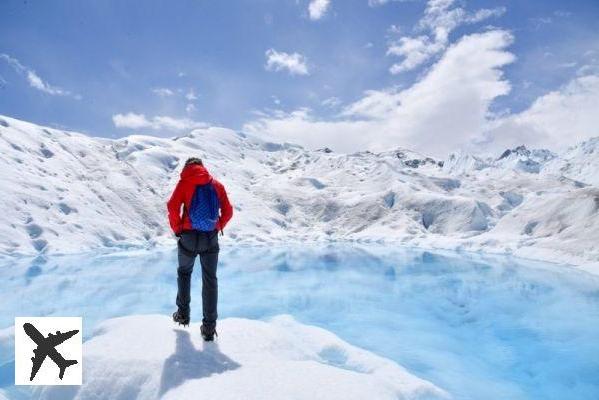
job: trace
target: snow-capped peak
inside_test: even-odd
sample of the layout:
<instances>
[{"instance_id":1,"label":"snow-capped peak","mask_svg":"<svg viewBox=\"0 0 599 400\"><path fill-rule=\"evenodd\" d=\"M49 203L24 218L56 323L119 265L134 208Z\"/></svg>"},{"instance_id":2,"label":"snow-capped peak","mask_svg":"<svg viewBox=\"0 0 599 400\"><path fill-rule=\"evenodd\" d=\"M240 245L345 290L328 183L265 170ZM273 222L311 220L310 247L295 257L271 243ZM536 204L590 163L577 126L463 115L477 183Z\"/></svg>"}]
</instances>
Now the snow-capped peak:
<instances>
[{"instance_id":1,"label":"snow-capped peak","mask_svg":"<svg viewBox=\"0 0 599 400\"><path fill-rule=\"evenodd\" d=\"M450 154L447 161L445 162L444 171L450 174L465 174L490 168L504 169L528 173L539 173L545 164L558 156L554 153L545 149L528 149L524 144L511 149L506 149L497 159L479 157L465 152L458 152Z\"/></svg>"},{"instance_id":2,"label":"snow-capped peak","mask_svg":"<svg viewBox=\"0 0 599 400\"><path fill-rule=\"evenodd\" d=\"M559 157L552 160L546 166L543 172L551 175L562 176L590 185L599 186L599 137L594 137L571 147Z\"/></svg>"}]
</instances>

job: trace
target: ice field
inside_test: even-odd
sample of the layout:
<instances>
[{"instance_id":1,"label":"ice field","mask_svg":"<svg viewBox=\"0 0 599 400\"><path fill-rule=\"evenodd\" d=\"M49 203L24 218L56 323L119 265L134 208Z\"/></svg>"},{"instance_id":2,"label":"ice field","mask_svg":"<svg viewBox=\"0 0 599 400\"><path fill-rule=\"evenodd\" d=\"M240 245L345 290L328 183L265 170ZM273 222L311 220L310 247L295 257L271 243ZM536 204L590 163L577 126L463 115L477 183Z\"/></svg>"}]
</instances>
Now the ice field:
<instances>
[{"instance_id":1,"label":"ice field","mask_svg":"<svg viewBox=\"0 0 599 400\"><path fill-rule=\"evenodd\" d=\"M219 268L219 318L239 317L266 321L281 314L289 314L301 324L314 325L329 331L348 343L394 361L412 374L432 383L457 399L595 399L599 397L599 277L567 267L505 257L489 257L453 252L436 253L414 249L333 245L309 248L293 247L243 247L222 250ZM13 364L10 337L14 316L84 316L84 335L89 339L94 328L105 319L127 315L172 313L176 289L176 253L155 251L99 256L71 256L29 259L4 259L0 268L0 389L10 398L21 398L13 385ZM195 270L192 291L192 323L201 321L200 274ZM225 323L219 333L224 341L228 334Z\"/></svg>"},{"instance_id":2,"label":"ice field","mask_svg":"<svg viewBox=\"0 0 599 400\"><path fill-rule=\"evenodd\" d=\"M559 154L543 149L514 148L490 158L468 153L452 154L443 161L401 147L378 153L363 151L349 154L322 150L310 150L294 144L269 142L254 136L222 128L196 129L180 137L169 138L135 135L115 140L100 139L79 133L46 127L0 115L0 168L17 174L6 174L0 182L0 207L11 213L0 213L0 255L18 256L112 252L127 249L152 249L172 245L172 233L165 223L165 204L177 182L185 160L191 155L203 157L209 171L225 185L235 209L233 221L227 228L223 243L231 246L340 241L372 242L423 248L497 253L580 266L584 270L599 273L599 192L596 172L599 168L599 137L579 143Z\"/></svg>"}]
</instances>

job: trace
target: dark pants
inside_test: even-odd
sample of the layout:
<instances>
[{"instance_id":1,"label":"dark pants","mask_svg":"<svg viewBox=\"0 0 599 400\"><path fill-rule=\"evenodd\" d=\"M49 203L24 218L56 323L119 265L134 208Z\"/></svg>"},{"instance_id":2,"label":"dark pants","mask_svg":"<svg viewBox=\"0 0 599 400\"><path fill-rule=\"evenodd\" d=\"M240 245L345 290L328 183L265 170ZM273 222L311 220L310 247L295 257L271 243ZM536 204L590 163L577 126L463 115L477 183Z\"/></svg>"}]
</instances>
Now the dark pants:
<instances>
[{"instance_id":1,"label":"dark pants","mask_svg":"<svg viewBox=\"0 0 599 400\"><path fill-rule=\"evenodd\" d=\"M190 295L191 277L196 256L199 255L202 269L202 294L203 316L203 324L209 327L216 326L217 313L218 286L216 272L217 268L219 248L217 231L207 232L197 231L186 231L182 233L178 241L178 291L176 303L180 311L189 316L190 308Z\"/></svg>"}]
</instances>

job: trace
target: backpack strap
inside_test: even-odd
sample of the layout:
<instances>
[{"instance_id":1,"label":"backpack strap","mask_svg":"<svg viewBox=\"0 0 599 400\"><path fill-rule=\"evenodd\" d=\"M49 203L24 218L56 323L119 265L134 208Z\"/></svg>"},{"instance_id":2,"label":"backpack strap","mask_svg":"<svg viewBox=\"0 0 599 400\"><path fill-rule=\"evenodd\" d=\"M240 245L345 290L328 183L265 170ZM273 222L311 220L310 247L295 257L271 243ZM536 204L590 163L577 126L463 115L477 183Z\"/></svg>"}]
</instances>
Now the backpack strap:
<instances>
[{"instance_id":1,"label":"backpack strap","mask_svg":"<svg viewBox=\"0 0 599 400\"><path fill-rule=\"evenodd\" d=\"M223 235L224 237L224 229L221 228L220 232L222 237ZM213 177L211 177L209 183L211 183L212 185L213 181ZM214 189L216 193L218 198L218 192L216 192L216 188L214 188ZM218 219L217 220L218 222Z\"/></svg>"}]
</instances>

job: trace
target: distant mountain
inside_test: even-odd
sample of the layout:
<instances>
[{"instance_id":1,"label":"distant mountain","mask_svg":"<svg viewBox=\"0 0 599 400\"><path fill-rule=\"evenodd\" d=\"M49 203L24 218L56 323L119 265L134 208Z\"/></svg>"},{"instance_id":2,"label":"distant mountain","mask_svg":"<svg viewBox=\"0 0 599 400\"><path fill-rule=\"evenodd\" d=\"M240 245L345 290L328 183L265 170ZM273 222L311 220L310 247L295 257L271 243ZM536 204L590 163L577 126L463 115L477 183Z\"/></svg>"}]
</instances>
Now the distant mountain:
<instances>
[{"instance_id":1,"label":"distant mountain","mask_svg":"<svg viewBox=\"0 0 599 400\"><path fill-rule=\"evenodd\" d=\"M443 172L453 175L459 175L477 171L490 167L492 165L492 161L464 152L460 152L456 153L451 153L443 165Z\"/></svg>"},{"instance_id":2,"label":"distant mountain","mask_svg":"<svg viewBox=\"0 0 599 400\"><path fill-rule=\"evenodd\" d=\"M524 145L516 147L515 149L508 149L495 161L495 165L520 170L524 172L535 173L539 173L545 163L557 157L556 154L546 149L536 149L528 150Z\"/></svg>"},{"instance_id":3,"label":"distant mountain","mask_svg":"<svg viewBox=\"0 0 599 400\"><path fill-rule=\"evenodd\" d=\"M510 169L530 173L539 173L545 164L557 157L556 153L543 149L534 149L530 150L522 145L512 149L506 149L497 159L487 158L482 158L478 156L462 152L450 154L448 160L444 166L446 172L456 174L463 174L488 168Z\"/></svg>"},{"instance_id":4,"label":"distant mountain","mask_svg":"<svg viewBox=\"0 0 599 400\"><path fill-rule=\"evenodd\" d=\"M223 128L198 129L176 138L137 136L111 140L39 126L0 115L0 167L3 171L1 180L0 253L4 255L101 251L129 248L150 248L175 243L167 223L165 204L187 157L196 156L203 158L208 169L226 185L236 212L223 240L228 243L280 243L339 240L399 243L424 247L510 253L536 258L579 263L599 262L599 166L598 139L589 140L559 155L543 150L529 150L522 146L508 150L493 160L465 153L451 154L445 162L405 149L398 149L380 153L366 151L350 154L337 153L326 148L312 152L294 144L268 142Z\"/></svg>"},{"instance_id":5,"label":"distant mountain","mask_svg":"<svg viewBox=\"0 0 599 400\"><path fill-rule=\"evenodd\" d=\"M595 137L570 148L560 157L554 159L545 166L544 172L558 176L563 176L590 185L599 186L599 137Z\"/></svg>"}]
</instances>

